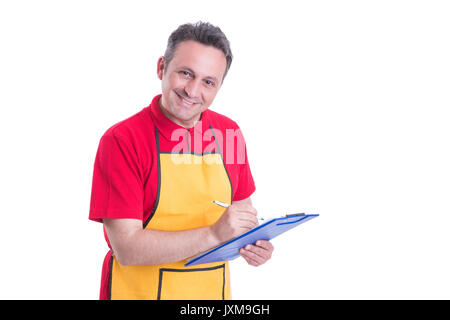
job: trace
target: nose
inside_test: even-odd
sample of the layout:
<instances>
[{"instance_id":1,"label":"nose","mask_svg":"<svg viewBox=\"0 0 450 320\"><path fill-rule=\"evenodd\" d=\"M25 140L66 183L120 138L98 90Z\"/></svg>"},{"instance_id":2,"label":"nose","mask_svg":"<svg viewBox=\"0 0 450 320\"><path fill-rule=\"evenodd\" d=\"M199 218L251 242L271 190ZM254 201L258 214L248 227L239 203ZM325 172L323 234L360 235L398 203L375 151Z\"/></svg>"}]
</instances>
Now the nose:
<instances>
[{"instance_id":1,"label":"nose","mask_svg":"<svg viewBox=\"0 0 450 320\"><path fill-rule=\"evenodd\" d=\"M192 99L199 98L200 96L200 81L194 79L189 81L188 81L185 87L185 91L187 94L189 98L194 98Z\"/></svg>"}]
</instances>

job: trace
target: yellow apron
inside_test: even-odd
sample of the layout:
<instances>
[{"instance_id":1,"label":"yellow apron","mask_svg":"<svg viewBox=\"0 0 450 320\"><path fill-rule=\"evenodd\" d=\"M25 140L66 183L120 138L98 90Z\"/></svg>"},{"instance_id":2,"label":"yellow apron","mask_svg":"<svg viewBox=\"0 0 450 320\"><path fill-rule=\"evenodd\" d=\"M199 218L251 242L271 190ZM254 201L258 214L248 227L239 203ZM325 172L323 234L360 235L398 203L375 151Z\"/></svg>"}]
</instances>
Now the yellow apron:
<instances>
[{"instance_id":1,"label":"yellow apron","mask_svg":"<svg viewBox=\"0 0 450 320\"><path fill-rule=\"evenodd\" d=\"M193 153L175 154L159 150L159 135L155 126L159 176L158 194L150 220L145 223L143 228L168 231L178 231L208 226L216 222L225 210L214 204L213 200L231 203L232 197L232 189L229 177L220 153L197 154ZM174 299L178 300L187 299L207 300L231 299L231 295L228 262L220 262L184 267L186 260L162 265L134 266L123 266L118 263L116 257L112 255L110 279L110 299Z\"/></svg>"}]
</instances>

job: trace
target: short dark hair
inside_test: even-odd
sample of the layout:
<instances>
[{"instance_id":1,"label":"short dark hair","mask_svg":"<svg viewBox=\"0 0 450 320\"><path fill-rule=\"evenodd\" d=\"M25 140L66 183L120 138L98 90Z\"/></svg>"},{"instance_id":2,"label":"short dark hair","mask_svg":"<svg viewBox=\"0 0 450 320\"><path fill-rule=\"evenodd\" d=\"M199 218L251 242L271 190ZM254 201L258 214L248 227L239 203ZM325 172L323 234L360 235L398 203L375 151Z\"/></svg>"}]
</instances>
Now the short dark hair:
<instances>
[{"instance_id":1,"label":"short dark hair","mask_svg":"<svg viewBox=\"0 0 450 320\"><path fill-rule=\"evenodd\" d=\"M226 67L223 79L230 68L233 57L230 47L230 43L221 29L207 22L202 22L200 21L194 24L188 23L179 26L169 37L167 47L164 56L165 65L167 66L173 58L176 49L179 44L184 41L191 40L220 49L224 54L226 58Z\"/></svg>"}]
</instances>

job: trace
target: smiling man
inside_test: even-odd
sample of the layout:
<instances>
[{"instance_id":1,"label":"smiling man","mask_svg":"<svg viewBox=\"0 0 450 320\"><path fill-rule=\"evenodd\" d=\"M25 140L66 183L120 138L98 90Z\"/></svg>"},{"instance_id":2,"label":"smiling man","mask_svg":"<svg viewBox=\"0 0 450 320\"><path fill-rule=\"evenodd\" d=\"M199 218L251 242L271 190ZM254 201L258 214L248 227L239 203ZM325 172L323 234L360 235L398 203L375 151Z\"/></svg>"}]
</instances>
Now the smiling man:
<instances>
[{"instance_id":1,"label":"smiling man","mask_svg":"<svg viewBox=\"0 0 450 320\"><path fill-rule=\"evenodd\" d=\"M160 57L158 61L158 75L162 82L162 96L160 102L161 109L166 116L174 122L186 128L193 127L196 121L198 121L202 112L209 108L213 101L222 83L224 75L227 65L224 53L217 48L200 43L193 40L187 40L180 43L177 47L175 56L167 63L168 58Z\"/></svg>"},{"instance_id":2,"label":"smiling man","mask_svg":"<svg viewBox=\"0 0 450 320\"><path fill-rule=\"evenodd\" d=\"M131 117L110 127L101 138L95 161L89 219L103 223L106 240L110 249L104 259L100 295L100 299L231 299L229 263L224 261L184 267L187 259L229 240L257 226L258 222L250 197L255 187L248 162L244 141L237 124L232 120L209 109L223 82L233 59L228 40L219 28L207 23L183 24L171 34L165 54L157 61L157 74L162 84L162 93L154 97L150 105ZM274 249L270 242L261 240L239 251L249 265L258 266L269 260ZM225 209L214 204L214 200L229 203L229 207ZM188 161L176 162L173 156L180 154Z\"/></svg>"}]
</instances>

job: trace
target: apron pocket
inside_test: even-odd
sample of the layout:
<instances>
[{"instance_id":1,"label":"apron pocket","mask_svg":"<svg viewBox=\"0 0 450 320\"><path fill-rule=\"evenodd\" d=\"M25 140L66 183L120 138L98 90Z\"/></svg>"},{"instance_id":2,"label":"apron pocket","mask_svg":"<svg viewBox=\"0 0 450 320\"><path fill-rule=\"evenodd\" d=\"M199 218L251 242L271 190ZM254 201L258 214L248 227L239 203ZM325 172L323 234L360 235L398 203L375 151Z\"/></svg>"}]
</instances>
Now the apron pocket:
<instances>
[{"instance_id":1,"label":"apron pocket","mask_svg":"<svg viewBox=\"0 0 450 320\"><path fill-rule=\"evenodd\" d=\"M224 300L225 294L225 264L207 268L177 269L161 268L159 272L158 300Z\"/></svg>"}]
</instances>

